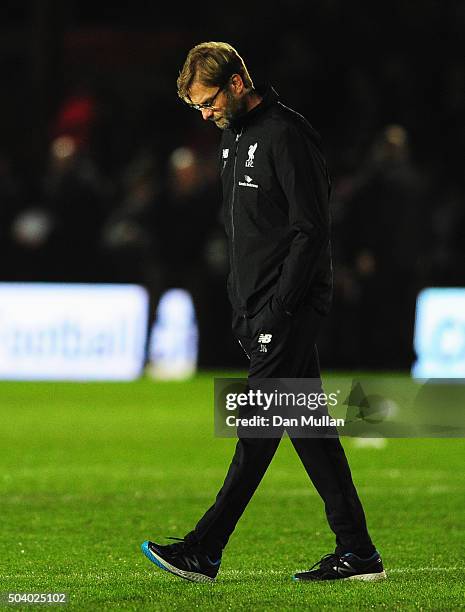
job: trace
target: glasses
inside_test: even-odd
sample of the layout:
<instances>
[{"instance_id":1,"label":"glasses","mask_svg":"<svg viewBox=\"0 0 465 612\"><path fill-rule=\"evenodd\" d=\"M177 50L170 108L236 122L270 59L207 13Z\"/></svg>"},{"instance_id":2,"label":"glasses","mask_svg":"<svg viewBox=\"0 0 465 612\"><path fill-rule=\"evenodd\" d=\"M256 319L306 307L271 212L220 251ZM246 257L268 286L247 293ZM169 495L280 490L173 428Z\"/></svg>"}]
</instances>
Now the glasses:
<instances>
[{"instance_id":1,"label":"glasses","mask_svg":"<svg viewBox=\"0 0 465 612\"><path fill-rule=\"evenodd\" d=\"M215 101L218 96L226 87L229 81L229 78L228 81L225 85L219 87L217 91L213 97L208 101L200 104L188 103L186 104L191 108L200 111L204 109L209 109L213 108Z\"/></svg>"}]
</instances>

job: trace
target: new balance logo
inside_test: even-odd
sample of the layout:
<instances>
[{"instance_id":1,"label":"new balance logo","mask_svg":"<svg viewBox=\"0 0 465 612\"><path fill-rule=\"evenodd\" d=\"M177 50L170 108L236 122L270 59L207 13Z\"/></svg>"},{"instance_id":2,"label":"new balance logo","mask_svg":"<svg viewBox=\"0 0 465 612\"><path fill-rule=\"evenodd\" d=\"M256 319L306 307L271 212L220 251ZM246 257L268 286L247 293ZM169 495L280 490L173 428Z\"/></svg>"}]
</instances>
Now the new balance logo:
<instances>
[{"instance_id":1,"label":"new balance logo","mask_svg":"<svg viewBox=\"0 0 465 612\"><path fill-rule=\"evenodd\" d=\"M200 571L200 563L197 557L195 556L188 558L190 557L184 556L184 560L189 570L193 568L195 568Z\"/></svg>"},{"instance_id":2,"label":"new balance logo","mask_svg":"<svg viewBox=\"0 0 465 612\"><path fill-rule=\"evenodd\" d=\"M260 346L260 352L268 352L268 349L266 345L270 343L272 339L272 334L260 334L258 339L258 343Z\"/></svg>"},{"instance_id":3,"label":"new balance logo","mask_svg":"<svg viewBox=\"0 0 465 612\"><path fill-rule=\"evenodd\" d=\"M351 566L346 563L344 564L349 566L347 567L349 568L338 566L334 566L333 569L335 571L339 574L341 575L345 575L350 574L355 572L355 571Z\"/></svg>"}]
</instances>

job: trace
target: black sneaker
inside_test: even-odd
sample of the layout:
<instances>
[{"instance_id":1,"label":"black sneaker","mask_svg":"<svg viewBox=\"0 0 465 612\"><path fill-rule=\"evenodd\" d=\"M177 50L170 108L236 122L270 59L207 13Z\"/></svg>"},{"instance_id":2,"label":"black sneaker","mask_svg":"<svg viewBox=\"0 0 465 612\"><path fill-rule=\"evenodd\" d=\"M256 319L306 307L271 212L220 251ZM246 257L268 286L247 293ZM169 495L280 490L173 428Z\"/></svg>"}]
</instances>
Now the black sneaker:
<instances>
[{"instance_id":1,"label":"black sneaker","mask_svg":"<svg viewBox=\"0 0 465 612\"><path fill-rule=\"evenodd\" d=\"M164 546L148 541L142 543L141 548L146 557L160 568L187 580L197 582L209 582L214 581L219 570L221 559L213 560L197 546L188 543L181 539L180 541L174 544Z\"/></svg>"},{"instance_id":2,"label":"black sneaker","mask_svg":"<svg viewBox=\"0 0 465 612\"><path fill-rule=\"evenodd\" d=\"M387 577L378 551L368 558L362 558L352 553L347 553L343 555L339 555L334 553L325 555L324 557L306 572L297 573L293 576L293 580L302 581L343 580L351 580L374 581L381 580Z\"/></svg>"}]
</instances>

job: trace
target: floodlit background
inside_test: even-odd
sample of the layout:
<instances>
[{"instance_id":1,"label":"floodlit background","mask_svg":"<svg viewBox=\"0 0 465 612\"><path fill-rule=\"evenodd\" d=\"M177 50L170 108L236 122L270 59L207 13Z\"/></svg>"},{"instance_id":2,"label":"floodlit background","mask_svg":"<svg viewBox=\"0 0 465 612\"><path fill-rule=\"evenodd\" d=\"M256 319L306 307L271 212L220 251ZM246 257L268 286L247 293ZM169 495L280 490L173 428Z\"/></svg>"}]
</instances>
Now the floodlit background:
<instances>
[{"instance_id":1,"label":"floodlit background","mask_svg":"<svg viewBox=\"0 0 465 612\"><path fill-rule=\"evenodd\" d=\"M462 42L465 28L465 4L454 1L383 2L355 4L336 0L205 4L194 3L112 2L25 0L0 4L0 69L4 88L0 101L0 281L125 282L143 284L150 293L152 319L160 297L167 288L184 288L193 296L199 327L200 367L242 366L242 353L230 336L230 312L225 290L228 263L222 226L216 160L220 131L181 104L176 95L176 77L190 47L203 40L227 40L236 46L245 59L256 82L271 82L284 102L304 114L322 135L333 182L332 213L336 303L320 339L321 362L325 367L408 369L414 358L412 343L415 299L420 289L429 286L460 286L464 284L465 206L464 162L465 84Z\"/></svg>"},{"instance_id":2,"label":"floodlit background","mask_svg":"<svg viewBox=\"0 0 465 612\"><path fill-rule=\"evenodd\" d=\"M463 386L453 384L446 399L436 383L422 389L435 422L444 438L342 438L372 533L390 577L382 584L299 585L289 579L296 570L306 569L334 547L321 502L286 438L231 539L217 585L189 585L153 568L138 549L143 540L185 535L214 500L233 452L234 440L216 438L213 431L213 376L240 376L248 364L232 336L226 286L228 267L217 166L220 131L176 99L176 79L189 48L205 40L225 40L238 47L256 83L269 81L288 105L305 115L322 136L333 183L331 210L335 287L334 306L321 333L319 347L325 387L333 391L341 375L349 387L367 382L389 402L411 393L415 304L422 289L418 344L425 358L414 370L422 375L465 377L465 186L465 65L463 61L465 2L456 0L193 2L54 0L12 0L0 2L0 379L0 423L0 603L6 592L66 592L77 610L247 610L458 609L463 606L465 515L463 503L463 443L441 419L444 400L463 414Z\"/></svg>"}]
</instances>

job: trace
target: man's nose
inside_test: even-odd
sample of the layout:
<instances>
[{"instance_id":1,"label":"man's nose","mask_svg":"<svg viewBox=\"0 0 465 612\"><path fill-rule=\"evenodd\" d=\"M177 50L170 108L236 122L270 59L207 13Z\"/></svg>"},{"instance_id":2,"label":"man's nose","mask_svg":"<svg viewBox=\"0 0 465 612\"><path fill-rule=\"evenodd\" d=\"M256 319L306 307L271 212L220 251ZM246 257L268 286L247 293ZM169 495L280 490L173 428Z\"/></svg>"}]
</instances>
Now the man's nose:
<instances>
[{"instance_id":1,"label":"man's nose","mask_svg":"<svg viewBox=\"0 0 465 612\"><path fill-rule=\"evenodd\" d=\"M212 115L213 113L212 109L208 108L203 108L205 109L201 109L202 116L204 120L208 120Z\"/></svg>"}]
</instances>

